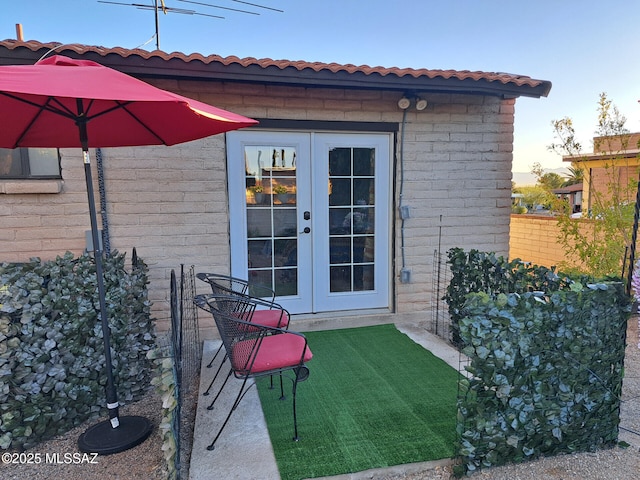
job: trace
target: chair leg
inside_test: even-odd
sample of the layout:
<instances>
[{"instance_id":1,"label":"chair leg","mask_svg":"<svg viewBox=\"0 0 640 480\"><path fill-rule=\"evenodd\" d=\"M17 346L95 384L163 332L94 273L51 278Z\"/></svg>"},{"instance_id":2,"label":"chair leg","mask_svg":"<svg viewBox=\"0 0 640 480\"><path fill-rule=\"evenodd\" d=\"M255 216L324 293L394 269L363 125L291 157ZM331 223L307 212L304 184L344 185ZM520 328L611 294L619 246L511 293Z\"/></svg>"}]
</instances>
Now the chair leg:
<instances>
[{"instance_id":1,"label":"chair leg","mask_svg":"<svg viewBox=\"0 0 640 480\"><path fill-rule=\"evenodd\" d=\"M217 377L225 363L227 359L228 358L226 354L225 355L214 376L208 387L203 394L204 396L208 396L213 385L217 378Z\"/></svg>"},{"instance_id":2,"label":"chair leg","mask_svg":"<svg viewBox=\"0 0 640 480\"><path fill-rule=\"evenodd\" d=\"M283 381L283 377L281 372L279 376L280 378L280 385L281 393L280 400L285 400L286 398L285 393L284 395Z\"/></svg>"},{"instance_id":3,"label":"chair leg","mask_svg":"<svg viewBox=\"0 0 640 480\"><path fill-rule=\"evenodd\" d=\"M292 400L293 410L294 430L294 434L293 441L297 442L299 440L297 422L296 400L297 386L298 380L296 375L296 378L293 383L292 394L293 399Z\"/></svg>"},{"instance_id":4,"label":"chair leg","mask_svg":"<svg viewBox=\"0 0 640 480\"><path fill-rule=\"evenodd\" d=\"M216 358L220 352L223 348L223 345L221 344L215 354L211 360L206 366L206 368L211 368Z\"/></svg>"},{"instance_id":5,"label":"chair leg","mask_svg":"<svg viewBox=\"0 0 640 480\"><path fill-rule=\"evenodd\" d=\"M238 405L240 401L243 397L243 392L248 378L245 378L233 404L223 423L215 437L209 446L207 446L207 450L211 451L214 450L216 442L220 436L223 430L226 426L231 416Z\"/></svg>"},{"instance_id":6,"label":"chair leg","mask_svg":"<svg viewBox=\"0 0 640 480\"><path fill-rule=\"evenodd\" d=\"M212 410L214 407L214 405L224 389L225 386L231 376L233 372L230 368L230 370L228 374L218 392L215 397L207 408L208 410Z\"/></svg>"},{"instance_id":7,"label":"chair leg","mask_svg":"<svg viewBox=\"0 0 640 480\"><path fill-rule=\"evenodd\" d=\"M296 397L297 389L297 385L299 381L304 381L308 378L309 374L309 369L305 366L301 366L294 371L295 374L295 378L293 382L292 396L293 396L292 402L293 408L294 430L294 434L293 441L299 441L297 422Z\"/></svg>"}]
</instances>

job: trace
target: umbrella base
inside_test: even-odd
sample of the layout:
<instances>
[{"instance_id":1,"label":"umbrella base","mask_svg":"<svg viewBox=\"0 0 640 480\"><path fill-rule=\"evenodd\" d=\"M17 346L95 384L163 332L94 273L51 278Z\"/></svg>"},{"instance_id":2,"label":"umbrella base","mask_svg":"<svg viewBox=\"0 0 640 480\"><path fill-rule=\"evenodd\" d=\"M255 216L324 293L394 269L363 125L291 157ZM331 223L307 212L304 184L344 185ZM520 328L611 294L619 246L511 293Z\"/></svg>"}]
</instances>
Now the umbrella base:
<instances>
[{"instance_id":1,"label":"umbrella base","mask_svg":"<svg viewBox=\"0 0 640 480\"><path fill-rule=\"evenodd\" d=\"M78 446L81 451L87 453L96 453L100 455L108 455L124 451L134 447L140 444L148 438L153 428L151 422L147 418L136 416L123 416L119 418L120 426L113 429L109 420L104 421L90 427L78 438Z\"/></svg>"}]
</instances>

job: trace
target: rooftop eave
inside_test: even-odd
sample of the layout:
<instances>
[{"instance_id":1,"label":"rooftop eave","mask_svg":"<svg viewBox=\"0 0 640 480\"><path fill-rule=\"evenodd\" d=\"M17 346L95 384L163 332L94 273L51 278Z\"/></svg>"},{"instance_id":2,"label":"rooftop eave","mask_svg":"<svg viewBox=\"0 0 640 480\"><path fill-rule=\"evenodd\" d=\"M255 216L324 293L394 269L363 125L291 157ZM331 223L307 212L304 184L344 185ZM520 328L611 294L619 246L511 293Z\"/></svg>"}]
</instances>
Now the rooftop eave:
<instances>
[{"instance_id":1,"label":"rooftop eave","mask_svg":"<svg viewBox=\"0 0 640 480\"><path fill-rule=\"evenodd\" d=\"M515 81L490 80L479 78L456 78L452 76L397 74L389 69L382 69L385 75L372 71L348 71L337 66L334 72L331 68L315 68L316 64L305 63L305 67L294 66L295 62L284 62L284 67L279 62L266 66L256 59L240 59L236 62L218 61L195 54L186 57L181 54L165 54L161 52L148 52L140 50L111 49L78 45L57 46L55 53L92 60L131 75L139 77L185 79L208 81L225 81L313 88L346 88L402 91L407 93L416 92L458 93L499 96L503 98L516 98L521 96L538 98L547 96L551 88L551 82L546 81L531 82L518 82L518 77L512 76ZM11 43L11 49L5 46L8 42L0 45L0 64L33 64L50 50L52 44L41 44L37 42ZM322 67L335 67L333 63Z\"/></svg>"},{"instance_id":2,"label":"rooftop eave","mask_svg":"<svg viewBox=\"0 0 640 480\"><path fill-rule=\"evenodd\" d=\"M578 155L571 155L563 156L562 159L565 162L583 162L603 160L619 160L635 158L640 158L640 150L634 149L620 152L591 153Z\"/></svg>"},{"instance_id":3,"label":"rooftop eave","mask_svg":"<svg viewBox=\"0 0 640 480\"><path fill-rule=\"evenodd\" d=\"M350 73L345 71L332 72L328 70L316 71L310 68L300 69L293 67L282 68L275 66L263 67L259 65L224 64L215 62L206 63L196 60L185 62L177 58L164 60L159 57L154 57L140 61L133 57L122 57L111 54L104 57L89 51L83 56L134 76L174 78L208 81L227 81L313 88L340 88L390 90L408 92L462 93L484 95L496 95L505 98L516 98L522 96L538 98L547 96L551 87L550 82L542 83L537 87L521 86L493 81L436 77L422 77L370 74L359 72Z\"/></svg>"}]
</instances>

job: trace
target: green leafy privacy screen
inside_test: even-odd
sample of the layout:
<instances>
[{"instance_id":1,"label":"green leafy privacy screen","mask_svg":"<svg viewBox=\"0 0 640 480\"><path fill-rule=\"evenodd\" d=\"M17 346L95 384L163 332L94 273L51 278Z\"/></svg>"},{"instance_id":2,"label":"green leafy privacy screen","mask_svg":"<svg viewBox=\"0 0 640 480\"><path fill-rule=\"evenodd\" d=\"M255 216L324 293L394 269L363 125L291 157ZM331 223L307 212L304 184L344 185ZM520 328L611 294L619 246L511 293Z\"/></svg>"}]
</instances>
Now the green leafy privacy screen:
<instances>
[{"instance_id":1,"label":"green leafy privacy screen","mask_svg":"<svg viewBox=\"0 0 640 480\"><path fill-rule=\"evenodd\" d=\"M68 253L54 260L43 262L37 259L21 264L1 264L0 269L0 448L28 448L41 441L67 431L89 419L99 416L105 405L104 388L106 377L94 262L92 257L86 254L76 258ZM151 361L146 358L146 353L155 343L147 289L147 266L139 259L128 273L125 268L125 255L115 252L103 260L108 313L110 321L114 376L120 401L126 403L139 399L150 383Z\"/></svg>"},{"instance_id":2,"label":"green leafy privacy screen","mask_svg":"<svg viewBox=\"0 0 640 480\"><path fill-rule=\"evenodd\" d=\"M449 252L449 262L454 276L447 293L454 332L464 355L468 356L468 378L461 381L458 403L458 455L463 461L458 473L469 472L480 468L562 453L593 450L617 443L627 321L630 313L630 301L621 282L561 277L552 269L525 265L518 261L508 262L492 254L454 249Z\"/></svg>"}]
</instances>

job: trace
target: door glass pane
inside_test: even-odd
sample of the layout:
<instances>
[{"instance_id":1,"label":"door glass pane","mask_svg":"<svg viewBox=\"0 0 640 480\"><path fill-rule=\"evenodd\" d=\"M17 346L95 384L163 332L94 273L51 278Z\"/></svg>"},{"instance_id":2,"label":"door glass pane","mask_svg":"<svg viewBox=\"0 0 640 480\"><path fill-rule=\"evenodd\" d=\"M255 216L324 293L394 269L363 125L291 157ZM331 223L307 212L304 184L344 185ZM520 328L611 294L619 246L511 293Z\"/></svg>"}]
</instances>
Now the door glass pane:
<instances>
[{"instance_id":1,"label":"door glass pane","mask_svg":"<svg viewBox=\"0 0 640 480\"><path fill-rule=\"evenodd\" d=\"M331 176L350 176L352 167L351 158L351 149L347 148L334 148L329 153L329 171Z\"/></svg>"},{"instance_id":2,"label":"door glass pane","mask_svg":"<svg viewBox=\"0 0 640 480\"><path fill-rule=\"evenodd\" d=\"M370 148L353 148L354 159L353 170L355 176L374 176L375 155L374 157L375 150Z\"/></svg>"},{"instance_id":3,"label":"door glass pane","mask_svg":"<svg viewBox=\"0 0 640 480\"><path fill-rule=\"evenodd\" d=\"M297 188L296 167L297 153L295 147L283 145L244 146L247 228L248 271L250 279L258 279L262 285L266 285L275 290L277 295L297 295L298 264L297 250L297 205L296 196Z\"/></svg>"},{"instance_id":4,"label":"door glass pane","mask_svg":"<svg viewBox=\"0 0 640 480\"><path fill-rule=\"evenodd\" d=\"M330 262L332 265L341 264L350 264L352 260L351 253L352 248L351 243L351 237L334 237L336 236L330 238L329 248L330 254Z\"/></svg>"},{"instance_id":5,"label":"door glass pane","mask_svg":"<svg viewBox=\"0 0 640 480\"><path fill-rule=\"evenodd\" d=\"M264 293L264 289L259 287L264 287L271 288L272 283L271 274L270 270L253 270L249 277L250 286L249 290L249 294L254 296L261 297ZM255 284L258 288L252 289Z\"/></svg>"},{"instance_id":6,"label":"door glass pane","mask_svg":"<svg viewBox=\"0 0 640 480\"><path fill-rule=\"evenodd\" d=\"M276 287L275 290L276 296L292 296L297 294L298 290L298 268L287 268L285 269L278 269L274 271L275 283Z\"/></svg>"},{"instance_id":7,"label":"door glass pane","mask_svg":"<svg viewBox=\"0 0 640 480\"><path fill-rule=\"evenodd\" d=\"M355 265L354 268L354 291L368 291L374 289L374 265Z\"/></svg>"},{"instance_id":8,"label":"door glass pane","mask_svg":"<svg viewBox=\"0 0 640 480\"><path fill-rule=\"evenodd\" d=\"M281 267L286 266L289 267L295 267L297 263L297 242L295 238L274 240L274 267Z\"/></svg>"},{"instance_id":9,"label":"door glass pane","mask_svg":"<svg viewBox=\"0 0 640 480\"><path fill-rule=\"evenodd\" d=\"M288 208L284 209L281 208L273 210L274 237L296 237L297 221L296 209Z\"/></svg>"},{"instance_id":10,"label":"door glass pane","mask_svg":"<svg viewBox=\"0 0 640 480\"><path fill-rule=\"evenodd\" d=\"M343 178L333 176L335 177L330 177L330 181L329 188L330 188L329 203L332 206L347 206L351 205L352 201L351 187L352 181L350 177Z\"/></svg>"},{"instance_id":11,"label":"door glass pane","mask_svg":"<svg viewBox=\"0 0 640 480\"><path fill-rule=\"evenodd\" d=\"M270 237L271 235L271 218L270 211L265 209L257 209L253 208L251 209L247 209L247 234L249 238Z\"/></svg>"},{"instance_id":12,"label":"door glass pane","mask_svg":"<svg viewBox=\"0 0 640 480\"><path fill-rule=\"evenodd\" d=\"M351 279L352 281L351 272L351 266L330 266L330 292L347 292L351 291Z\"/></svg>"},{"instance_id":13,"label":"door glass pane","mask_svg":"<svg viewBox=\"0 0 640 480\"><path fill-rule=\"evenodd\" d=\"M272 240L268 239L269 240L248 240L248 261L250 269L270 267L272 263L271 259L272 255Z\"/></svg>"},{"instance_id":14,"label":"door glass pane","mask_svg":"<svg viewBox=\"0 0 640 480\"><path fill-rule=\"evenodd\" d=\"M366 233L373 233L374 229L374 208L354 208L350 218L350 223L353 233L361 234Z\"/></svg>"},{"instance_id":15,"label":"door glass pane","mask_svg":"<svg viewBox=\"0 0 640 480\"><path fill-rule=\"evenodd\" d=\"M350 233L350 222L351 208L330 208L329 212L330 216L329 221L329 233L332 235L339 235L346 234Z\"/></svg>"},{"instance_id":16,"label":"door glass pane","mask_svg":"<svg viewBox=\"0 0 640 480\"><path fill-rule=\"evenodd\" d=\"M329 232L330 292L370 291L374 289L374 241L375 183L374 170L375 148L336 148L329 151Z\"/></svg>"},{"instance_id":17,"label":"door glass pane","mask_svg":"<svg viewBox=\"0 0 640 480\"><path fill-rule=\"evenodd\" d=\"M354 262L360 264L366 263L370 263L373 261L374 241L374 236L358 236L354 238L353 245L353 254Z\"/></svg>"},{"instance_id":18,"label":"door glass pane","mask_svg":"<svg viewBox=\"0 0 640 480\"><path fill-rule=\"evenodd\" d=\"M374 178L357 178L357 177L353 179L354 203L357 205L372 205L375 203L374 190Z\"/></svg>"}]
</instances>

